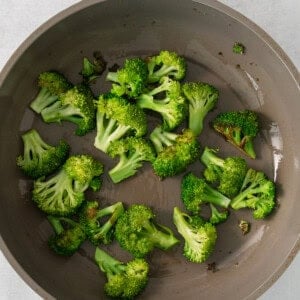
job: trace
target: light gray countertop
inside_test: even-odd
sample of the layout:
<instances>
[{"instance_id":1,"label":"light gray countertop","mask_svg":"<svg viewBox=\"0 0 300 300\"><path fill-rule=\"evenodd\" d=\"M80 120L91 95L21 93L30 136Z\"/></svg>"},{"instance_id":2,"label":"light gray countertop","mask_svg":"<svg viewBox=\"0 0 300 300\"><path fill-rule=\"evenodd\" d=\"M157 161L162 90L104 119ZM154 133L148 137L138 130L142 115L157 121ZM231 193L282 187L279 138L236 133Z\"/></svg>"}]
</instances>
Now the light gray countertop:
<instances>
[{"instance_id":1,"label":"light gray countertop","mask_svg":"<svg viewBox=\"0 0 300 300\"><path fill-rule=\"evenodd\" d=\"M263 28L284 50L289 56L299 70L300 66L300 0L219 0L224 3L242 13ZM72 0L0 0L0 71L8 59L21 43L40 25L60 11L80 1ZM42 299L32 291L15 272L0 251L0 299L18 300L16 299L29 300ZM300 257L299 253L290 266L274 285L259 299L264 300L280 300L284 299L293 300L300 299Z\"/></svg>"}]
</instances>

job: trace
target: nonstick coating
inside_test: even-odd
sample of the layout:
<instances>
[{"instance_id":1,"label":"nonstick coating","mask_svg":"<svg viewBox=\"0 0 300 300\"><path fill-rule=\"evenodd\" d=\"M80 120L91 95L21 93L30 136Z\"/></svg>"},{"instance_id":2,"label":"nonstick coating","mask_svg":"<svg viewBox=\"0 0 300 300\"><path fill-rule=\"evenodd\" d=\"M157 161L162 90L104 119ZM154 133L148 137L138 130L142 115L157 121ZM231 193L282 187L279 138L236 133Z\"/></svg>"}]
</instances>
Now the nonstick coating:
<instances>
[{"instance_id":1,"label":"nonstick coating","mask_svg":"<svg viewBox=\"0 0 300 300\"><path fill-rule=\"evenodd\" d=\"M250 166L262 170L276 182L278 207L273 215L265 221L254 221L249 211L232 212L229 221L218 227L219 238L214 253L207 263L216 262L217 272L207 271L207 264L189 264L182 256L182 244L168 252L154 251L149 258L151 271L149 283L141 299L254 299L270 286L285 269L299 249L300 210L299 189L300 110L299 75L283 52L263 31L239 14L215 1L134 0L112 1L83 1L51 19L26 40L10 60L0 76L0 98L1 140L0 157L2 173L0 210L1 248L12 265L31 286L44 298L73 299L104 299L103 290L104 277L93 262L94 247L86 242L78 253L67 259L56 256L48 249L47 240L52 231L44 216L32 203L30 192L32 182L26 179L15 166L16 156L22 152L21 134L31 128L36 128L49 143L55 143L62 137L72 144L72 153L90 153L104 162L107 171L115 163L93 147L95 131L83 137L75 137L73 125L65 123L61 125L45 124L27 107L37 92L36 78L40 72L54 69L64 73L74 84L80 82L80 71L83 56L92 57L92 52L99 49L110 67L115 63L122 64L125 57L152 55L163 49L176 51L185 57L188 63L187 80L209 82L219 89L220 97L217 109L208 115L200 141L203 146L220 147L220 155L242 155L209 128L209 122L221 111L249 108L258 112L261 123L261 132L255 143L258 160L247 160ZM172 221L173 206L181 206L179 194L181 175L161 181L153 175L150 165L146 166L135 176L115 186L105 174L103 189L98 193L90 193L88 199L98 199L103 206L116 201L122 201L127 205L133 203L144 203L150 205L157 214L158 221L169 226L175 231ZM244 237L237 225L241 218L251 222L251 232ZM246 55L232 54L232 45L236 40L246 45ZM109 249L119 260L131 258L114 243ZM97 95L109 89L109 84L102 79L92 86ZM202 167L199 161L189 168L201 176ZM157 119L152 118L150 123L154 125Z\"/></svg>"}]
</instances>

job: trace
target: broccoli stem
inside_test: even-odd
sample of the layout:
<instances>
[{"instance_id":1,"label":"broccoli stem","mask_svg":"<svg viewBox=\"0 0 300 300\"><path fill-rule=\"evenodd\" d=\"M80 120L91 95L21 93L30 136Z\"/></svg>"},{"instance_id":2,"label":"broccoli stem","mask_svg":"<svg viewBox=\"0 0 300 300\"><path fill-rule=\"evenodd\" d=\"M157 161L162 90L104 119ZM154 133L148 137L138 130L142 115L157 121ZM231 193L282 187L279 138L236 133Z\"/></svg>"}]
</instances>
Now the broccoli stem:
<instances>
[{"instance_id":1,"label":"broccoli stem","mask_svg":"<svg viewBox=\"0 0 300 300\"><path fill-rule=\"evenodd\" d=\"M38 113L41 113L41 111L50 105L58 99L58 96L54 95L53 95L49 92L47 88L43 87L45 88L41 88L36 98L32 101L30 105L31 109Z\"/></svg>"},{"instance_id":2,"label":"broccoli stem","mask_svg":"<svg viewBox=\"0 0 300 300\"><path fill-rule=\"evenodd\" d=\"M228 207L231 202L231 200L216 190L212 188L207 184L206 184L204 193L205 195L205 202L208 202L225 208L229 208Z\"/></svg>"},{"instance_id":3,"label":"broccoli stem","mask_svg":"<svg viewBox=\"0 0 300 300\"><path fill-rule=\"evenodd\" d=\"M202 156L201 157L201 161L207 166L211 165L210 164L219 166L219 167L223 168L224 164L224 160L216 155L216 151L212 149L210 149L206 147L203 152Z\"/></svg>"},{"instance_id":4,"label":"broccoli stem","mask_svg":"<svg viewBox=\"0 0 300 300\"><path fill-rule=\"evenodd\" d=\"M174 142L178 136L177 134L170 132L163 131L160 127L158 127L151 133L150 138L153 143L157 153L161 152L163 150L164 146L168 146L166 147L173 145Z\"/></svg>"},{"instance_id":5,"label":"broccoli stem","mask_svg":"<svg viewBox=\"0 0 300 300\"><path fill-rule=\"evenodd\" d=\"M173 67L175 66L170 66L162 65L157 71L153 72L153 74L149 76L149 83L158 81L156 80L164 76L169 74L169 72L177 70Z\"/></svg>"},{"instance_id":6,"label":"broccoli stem","mask_svg":"<svg viewBox=\"0 0 300 300\"><path fill-rule=\"evenodd\" d=\"M118 76L117 72L108 72L107 77L106 75L106 80L116 82L118 82Z\"/></svg>"},{"instance_id":7,"label":"broccoli stem","mask_svg":"<svg viewBox=\"0 0 300 300\"><path fill-rule=\"evenodd\" d=\"M60 221L60 219L53 216L49 216L51 215L47 216L48 221L49 221L52 226L54 230L57 235L61 234L64 230L64 229Z\"/></svg>"}]
</instances>

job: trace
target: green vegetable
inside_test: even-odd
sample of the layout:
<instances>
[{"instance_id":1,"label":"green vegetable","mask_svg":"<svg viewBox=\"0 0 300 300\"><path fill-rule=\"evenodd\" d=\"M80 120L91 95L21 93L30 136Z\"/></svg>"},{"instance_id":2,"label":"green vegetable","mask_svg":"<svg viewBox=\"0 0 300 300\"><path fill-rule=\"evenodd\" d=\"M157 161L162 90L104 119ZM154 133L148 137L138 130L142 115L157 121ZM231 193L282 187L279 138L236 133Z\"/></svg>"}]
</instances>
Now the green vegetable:
<instances>
[{"instance_id":1,"label":"green vegetable","mask_svg":"<svg viewBox=\"0 0 300 300\"><path fill-rule=\"evenodd\" d=\"M232 49L235 54L244 54L246 49L244 45L242 43L236 42L235 42L233 46L233 49Z\"/></svg>"},{"instance_id":2,"label":"green vegetable","mask_svg":"<svg viewBox=\"0 0 300 300\"><path fill-rule=\"evenodd\" d=\"M93 56L94 56L94 59L92 63L88 58L84 57L83 60L83 64L81 74L83 77L83 81L87 83L91 82L100 76L105 70L107 64L103 58L100 52L95 52Z\"/></svg>"},{"instance_id":3,"label":"green vegetable","mask_svg":"<svg viewBox=\"0 0 300 300\"><path fill-rule=\"evenodd\" d=\"M220 212L214 205L210 203L211 215L209 222L214 225L216 225L225 222L229 216L229 212L227 210L223 211Z\"/></svg>"}]
</instances>

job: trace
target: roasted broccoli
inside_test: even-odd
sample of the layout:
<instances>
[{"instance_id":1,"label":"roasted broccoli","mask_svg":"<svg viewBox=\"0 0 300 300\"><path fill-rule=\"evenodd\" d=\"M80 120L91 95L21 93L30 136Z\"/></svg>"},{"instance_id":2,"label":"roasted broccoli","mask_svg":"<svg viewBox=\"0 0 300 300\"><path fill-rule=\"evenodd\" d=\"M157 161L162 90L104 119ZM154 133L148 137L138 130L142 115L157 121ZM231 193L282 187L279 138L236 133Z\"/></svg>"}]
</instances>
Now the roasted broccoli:
<instances>
[{"instance_id":1,"label":"roasted broccoli","mask_svg":"<svg viewBox=\"0 0 300 300\"><path fill-rule=\"evenodd\" d=\"M145 113L139 108L125 99L110 93L99 96L97 115L97 134L94 143L95 147L106 153L111 142L116 141L129 134L140 137L146 134L147 130L147 122Z\"/></svg>"},{"instance_id":2,"label":"roasted broccoli","mask_svg":"<svg viewBox=\"0 0 300 300\"><path fill-rule=\"evenodd\" d=\"M60 255L66 256L70 256L76 252L85 240L86 236L83 230L79 224L71 219L63 217L48 216L48 220L52 226L55 232L55 234L49 238L48 244L51 249L55 252Z\"/></svg>"},{"instance_id":3,"label":"roasted broccoli","mask_svg":"<svg viewBox=\"0 0 300 300\"><path fill-rule=\"evenodd\" d=\"M146 63L142 59L138 58L132 58L130 59L126 59L123 68L119 69L115 72L108 72L106 79L113 82L111 92L119 96L126 95L130 97L137 97L143 90L145 86L147 79L148 74L147 67Z\"/></svg>"},{"instance_id":4,"label":"roasted broccoli","mask_svg":"<svg viewBox=\"0 0 300 300\"><path fill-rule=\"evenodd\" d=\"M90 89L85 85L80 85L74 87L70 89L65 93L60 96L57 101L56 101L46 108L42 110L41 114L44 121L47 123L66 121L72 122L77 125L76 134L80 136L84 135L95 128L96 122L95 123L96 116L94 104L94 100L93 95Z\"/></svg>"},{"instance_id":5,"label":"roasted broccoli","mask_svg":"<svg viewBox=\"0 0 300 300\"><path fill-rule=\"evenodd\" d=\"M238 54L245 54L246 48L242 43L236 42L235 42L232 49L233 53Z\"/></svg>"},{"instance_id":6,"label":"roasted broccoli","mask_svg":"<svg viewBox=\"0 0 300 300\"><path fill-rule=\"evenodd\" d=\"M256 219L263 219L272 212L275 207L275 183L269 180L263 172L249 169L245 177L240 191L238 195L232 199L231 203L231 207L236 210L243 208L249 208L253 209L253 217Z\"/></svg>"},{"instance_id":7,"label":"roasted broccoli","mask_svg":"<svg viewBox=\"0 0 300 300\"><path fill-rule=\"evenodd\" d=\"M34 186L32 194L33 199L41 210L48 214L62 216L69 215L75 212L84 200L84 192L89 186L95 177L99 177L103 172L103 165L92 157L88 155L78 155L69 157L59 172L47 180L43 176L34 182Z\"/></svg>"},{"instance_id":8,"label":"roasted broccoli","mask_svg":"<svg viewBox=\"0 0 300 300\"><path fill-rule=\"evenodd\" d=\"M164 250L170 249L179 242L170 229L162 225L154 223L155 215L149 207L141 204L133 204L118 219L115 230L115 236L121 247L129 252L136 257L143 257L152 251L154 247Z\"/></svg>"},{"instance_id":9,"label":"roasted broccoli","mask_svg":"<svg viewBox=\"0 0 300 300\"><path fill-rule=\"evenodd\" d=\"M57 101L58 97L62 94L68 91L72 86L65 77L61 74L55 71L49 72L44 72L39 75L38 80L38 85L40 90L36 98L32 101L30 105L31 109L38 113L41 113L43 109L44 109L53 103Z\"/></svg>"},{"instance_id":10,"label":"roasted broccoli","mask_svg":"<svg viewBox=\"0 0 300 300\"><path fill-rule=\"evenodd\" d=\"M208 112L212 110L215 106L218 100L219 93L217 89L210 85L206 83L196 82L183 83L182 90L184 95L189 103L189 127L195 135L199 135L202 131L203 127L203 122Z\"/></svg>"},{"instance_id":11,"label":"roasted broccoli","mask_svg":"<svg viewBox=\"0 0 300 300\"><path fill-rule=\"evenodd\" d=\"M163 49L158 55L150 57L147 61L148 69L148 82L152 83L160 81L161 77L167 76L176 80L180 80L184 78L186 71L186 62L184 58L179 56L177 53L168 51Z\"/></svg>"},{"instance_id":12,"label":"roasted broccoli","mask_svg":"<svg viewBox=\"0 0 300 300\"><path fill-rule=\"evenodd\" d=\"M120 201L110 206L100 209L97 201L86 201L83 205L79 213L80 224L82 225L88 238L93 244L97 245L101 243L108 244L112 242L113 238L114 226L118 218L124 211L123 205ZM104 221L100 219L109 216L109 218Z\"/></svg>"},{"instance_id":13,"label":"roasted broccoli","mask_svg":"<svg viewBox=\"0 0 300 300\"><path fill-rule=\"evenodd\" d=\"M107 296L114 298L123 299L132 299L143 291L147 284L148 280L149 266L145 259L136 258L126 263L121 262L117 260L104 251L96 247L95 260L99 267L101 271L105 273L107 278L107 281L104 286L104 290Z\"/></svg>"},{"instance_id":14,"label":"roasted broccoli","mask_svg":"<svg viewBox=\"0 0 300 300\"><path fill-rule=\"evenodd\" d=\"M209 182L213 183L218 181L218 190L223 194L231 198L236 195L239 191L242 185L245 176L248 169L246 162L243 158L239 157L228 157L224 159L217 156L216 153L219 151L217 150L206 147L202 153L201 160L206 167L204 174L205 179Z\"/></svg>"},{"instance_id":15,"label":"roasted broccoli","mask_svg":"<svg viewBox=\"0 0 300 300\"><path fill-rule=\"evenodd\" d=\"M238 111L226 112L219 114L213 122L213 128L227 139L231 143L236 147L242 151L251 158L256 158L256 154L254 148L253 141L257 134L259 130L258 117L256 113L248 110Z\"/></svg>"},{"instance_id":16,"label":"roasted broccoli","mask_svg":"<svg viewBox=\"0 0 300 300\"><path fill-rule=\"evenodd\" d=\"M101 75L105 70L107 64L105 60L103 58L101 54L101 53L96 51L93 55L94 59L92 63L88 58L84 57L83 60L83 64L81 74L83 76L83 80L85 83L89 83L93 81Z\"/></svg>"},{"instance_id":17,"label":"roasted broccoli","mask_svg":"<svg viewBox=\"0 0 300 300\"><path fill-rule=\"evenodd\" d=\"M154 145L157 152L157 156L152 165L155 173L162 178L175 175L185 171L188 166L199 158L201 154L199 142L197 141L196 137L190 129L186 129L180 134L163 131L160 127L156 127L150 136L150 139Z\"/></svg>"},{"instance_id":18,"label":"roasted broccoli","mask_svg":"<svg viewBox=\"0 0 300 300\"><path fill-rule=\"evenodd\" d=\"M201 208L201 204L207 203L211 203L219 206L224 208L228 208L231 200L210 186L204 179L196 177L193 173L188 173L183 177L181 185L181 197L184 204L187 210L195 214L199 212Z\"/></svg>"},{"instance_id":19,"label":"roasted broccoli","mask_svg":"<svg viewBox=\"0 0 300 300\"><path fill-rule=\"evenodd\" d=\"M188 112L188 107L184 97L181 94L180 83L167 77L163 77L160 81L160 85L146 91L137 98L136 103L140 108L154 111L161 115L163 122L162 127L166 130L171 130L175 128L182 123L187 116Z\"/></svg>"},{"instance_id":20,"label":"roasted broccoli","mask_svg":"<svg viewBox=\"0 0 300 300\"><path fill-rule=\"evenodd\" d=\"M152 146L149 142L142 138L132 137L128 137L123 139L112 142L109 147L107 153L113 158L119 155L119 161L116 166L109 171L109 175L113 182L117 183L125 179L134 175L142 166L144 161L154 162L155 156L155 152Z\"/></svg>"},{"instance_id":21,"label":"roasted broccoli","mask_svg":"<svg viewBox=\"0 0 300 300\"><path fill-rule=\"evenodd\" d=\"M201 217L197 216L191 216L183 212L177 207L174 208L173 219L174 223L177 228L178 232L181 234L185 241L183 252L184 255L189 261L197 263L201 263L207 260L212 253L214 249L217 237L217 232L215 226L210 223L204 221Z\"/></svg>"},{"instance_id":22,"label":"roasted broccoli","mask_svg":"<svg viewBox=\"0 0 300 300\"><path fill-rule=\"evenodd\" d=\"M17 164L26 175L34 179L51 174L56 170L64 163L68 156L69 152L69 145L64 141L60 141L57 146L53 146L48 144L44 141L36 130L32 129L22 135L22 139L24 144L24 153L22 157L22 155L18 156L17 160Z\"/></svg>"},{"instance_id":23,"label":"roasted broccoli","mask_svg":"<svg viewBox=\"0 0 300 300\"><path fill-rule=\"evenodd\" d=\"M249 233L251 228L251 224L248 222L244 220L240 220L238 225L241 230L243 235L245 235Z\"/></svg>"},{"instance_id":24,"label":"roasted broccoli","mask_svg":"<svg viewBox=\"0 0 300 300\"><path fill-rule=\"evenodd\" d=\"M228 209L220 212L214 205L210 203L211 215L209 219L209 222L212 224L216 225L220 223L222 223L226 221L229 215Z\"/></svg>"}]
</instances>

